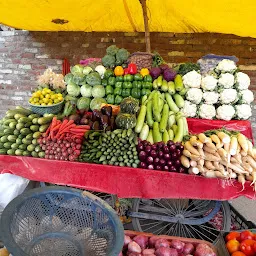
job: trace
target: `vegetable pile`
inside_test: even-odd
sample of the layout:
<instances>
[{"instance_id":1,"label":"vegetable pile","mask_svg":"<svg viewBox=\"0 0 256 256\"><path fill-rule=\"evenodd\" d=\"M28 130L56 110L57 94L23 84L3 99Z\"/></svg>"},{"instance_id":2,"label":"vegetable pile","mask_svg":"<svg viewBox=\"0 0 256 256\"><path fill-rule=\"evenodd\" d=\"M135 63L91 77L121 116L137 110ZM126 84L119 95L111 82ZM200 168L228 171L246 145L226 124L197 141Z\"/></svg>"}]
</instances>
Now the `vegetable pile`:
<instances>
[{"instance_id":1,"label":"vegetable pile","mask_svg":"<svg viewBox=\"0 0 256 256\"><path fill-rule=\"evenodd\" d=\"M189 174L200 174L209 178L214 178L216 177L224 179L237 178L240 183L244 186L246 180L251 181L251 185L254 185L254 189L256 192L256 153L255 148L253 148L252 142L245 137L242 133L223 130L215 130L186 137L187 141L185 142L183 154L181 158L181 162L184 167L189 168Z\"/></svg>"},{"instance_id":2,"label":"vegetable pile","mask_svg":"<svg viewBox=\"0 0 256 256\"><path fill-rule=\"evenodd\" d=\"M163 238L156 236L150 236L152 237L141 235L136 236L127 234L125 236L123 250L119 255L120 256L168 256L216 256L216 254L210 246L205 243L184 242L177 239L169 239Z\"/></svg>"},{"instance_id":3,"label":"vegetable pile","mask_svg":"<svg viewBox=\"0 0 256 256\"><path fill-rule=\"evenodd\" d=\"M256 256L256 233L254 233L248 230L245 230L241 232L234 231L227 234L225 238L226 242L226 247L231 256Z\"/></svg>"}]
</instances>

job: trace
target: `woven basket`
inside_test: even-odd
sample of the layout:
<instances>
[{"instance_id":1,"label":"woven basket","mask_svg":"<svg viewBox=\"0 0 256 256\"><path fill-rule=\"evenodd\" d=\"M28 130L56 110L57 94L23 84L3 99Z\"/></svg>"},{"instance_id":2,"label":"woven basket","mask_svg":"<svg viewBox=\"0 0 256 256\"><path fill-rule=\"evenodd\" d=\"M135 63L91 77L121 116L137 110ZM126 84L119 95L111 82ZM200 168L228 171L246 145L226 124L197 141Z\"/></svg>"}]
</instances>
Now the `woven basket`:
<instances>
[{"instance_id":1,"label":"woven basket","mask_svg":"<svg viewBox=\"0 0 256 256\"><path fill-rule=\"evenodd\" d=\"M152 67L153 61L153 57L154 55L150 53L144 52L136 52L132 54L131 54L128 60L128 63L133 63L137 65L137 68L139 72L142 68L146 68L151 69Z\"/></svg>"},{"instance_id":2,"label":"woven basket","mask_svg":"<svg viewBox=\"0 0 256 256\"><path fill-rule=\"evenodd\" d=\"M47 113L48 114L56 114L60 112L64 103L64 101L61 102L53 105L48 106L44 106L34 105L30 103L29 102L30 108L34 114L35 113L38 114L43 115Z\"/></svg>"}]
</instances>

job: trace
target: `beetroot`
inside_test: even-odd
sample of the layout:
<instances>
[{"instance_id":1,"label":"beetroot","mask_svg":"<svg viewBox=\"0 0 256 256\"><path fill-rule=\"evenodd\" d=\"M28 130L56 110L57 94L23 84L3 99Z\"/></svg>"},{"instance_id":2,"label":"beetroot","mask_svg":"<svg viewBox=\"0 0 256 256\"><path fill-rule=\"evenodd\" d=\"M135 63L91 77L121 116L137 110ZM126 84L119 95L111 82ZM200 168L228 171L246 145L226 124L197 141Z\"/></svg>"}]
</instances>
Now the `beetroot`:
<instances>
[{"instance_id":1,"label":"beetroot","mask_svg":"<svg viewBox=\"0 0 256 256\"><path fill-rule=\"evenodd\" d=\"M160 247L155 253L156 256L178 256L178 253L176 249L170 248Z\"/></svg>"},{"instance_id":2,"label":"beetroot","mask_svg":"<svg viewBox=\"0 0 256 256\"><path fill-rule=\"evenodd\" d=\"M155 248L158 249L161 247L165 247L165 248L169 247L169 242L165 239L158 239L155 243Z\"/></svg>"}]
</instances>

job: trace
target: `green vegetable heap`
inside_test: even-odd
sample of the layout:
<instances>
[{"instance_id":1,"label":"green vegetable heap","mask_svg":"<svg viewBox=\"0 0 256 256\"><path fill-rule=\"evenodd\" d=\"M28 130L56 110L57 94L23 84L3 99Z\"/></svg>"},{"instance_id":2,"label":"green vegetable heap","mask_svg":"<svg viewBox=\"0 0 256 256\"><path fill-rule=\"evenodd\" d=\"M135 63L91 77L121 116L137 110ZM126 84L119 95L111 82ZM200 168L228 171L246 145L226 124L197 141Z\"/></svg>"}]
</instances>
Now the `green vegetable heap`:
<instances>
[{"instance_id":1,"label":"green vegetable heap","mask_svg":"<svg viewBox=\"0 0 256 256\"><path fill-rule=\"evenodd\" d=\"M86 139L83 144L82 151L79 157L79 162L89 162L107 165L123 166L134 167L134 168L138 167L139 162L138 155L136 147L137 142L137 138L134 132L130 129L126 130L118 129L112 132L108 131L105 133L98 132L86 133Z\"/></svg>"}]
</instances>

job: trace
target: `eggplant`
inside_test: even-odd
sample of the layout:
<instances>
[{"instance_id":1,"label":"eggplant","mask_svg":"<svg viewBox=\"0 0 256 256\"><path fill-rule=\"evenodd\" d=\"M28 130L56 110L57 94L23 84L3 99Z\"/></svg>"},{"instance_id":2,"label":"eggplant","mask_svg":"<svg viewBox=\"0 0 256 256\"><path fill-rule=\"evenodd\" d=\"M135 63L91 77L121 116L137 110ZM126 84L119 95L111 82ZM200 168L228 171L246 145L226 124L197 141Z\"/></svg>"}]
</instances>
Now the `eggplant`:
<instances>
[{"instance_id":1,"label":"eggplant","mask_svg":"<svg viewBox=\"0 0 256 256\"><path fill-rule=\"evenodd\" d=\"M92 118L93 123L95 121L99 121L100 120L102 115L101 111L95 109L94 111L93 109Z\"/></svg>"},{"instance_id":2,"label":"eggplant","mask_svg":"<svg viewBox=\"0 0 256 256\"><path fill-rule=\"evenodd\" d=\"M104 106L101 110L103 115L107 115L109 117L113 116L112 115L112 107L110 106Z\"/></svg>"},{"instance_id":3,"label":"eggplant","mask_svg":"<svg viewBox=\"0 0 256 256\"><path fill-rule=\"evenodd\" d=\"M100 129L100 125L99 121L95 121L94 123L93 121L92 130L99 130Z\"/></svg>"}]
</instances>

